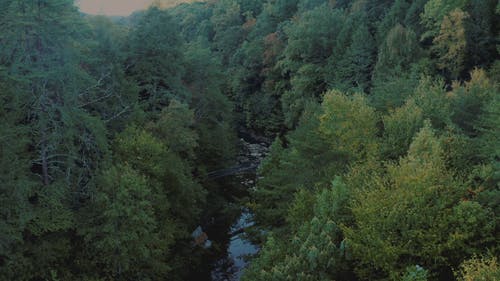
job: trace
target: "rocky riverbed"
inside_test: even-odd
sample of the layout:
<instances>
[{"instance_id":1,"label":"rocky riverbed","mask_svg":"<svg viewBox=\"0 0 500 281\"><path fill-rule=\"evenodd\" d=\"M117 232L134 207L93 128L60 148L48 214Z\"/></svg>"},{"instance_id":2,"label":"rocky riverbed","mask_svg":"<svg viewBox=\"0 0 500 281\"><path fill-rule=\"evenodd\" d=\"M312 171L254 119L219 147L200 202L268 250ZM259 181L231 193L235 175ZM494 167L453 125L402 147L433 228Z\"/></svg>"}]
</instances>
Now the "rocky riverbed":
<instances>
[{"instance_id":1,"label":"rocky riverbed","mask_svg":"<svg viewBox=\"0 0 500 281\"><path fill-rule=\"evenodd\" d=\"M267 155L269 152L269 146L266 142L258 143L250 143L244 140L245 139L240 139L241 145L243 149L237 158L238 165L244 166L247 165L253 165L258 167L262 161ZM248 188L254 188L256 183L255 178L255 173L252 177L248 177L242 176L241 179L241 183Z\"/></svg>"}]
</instances>

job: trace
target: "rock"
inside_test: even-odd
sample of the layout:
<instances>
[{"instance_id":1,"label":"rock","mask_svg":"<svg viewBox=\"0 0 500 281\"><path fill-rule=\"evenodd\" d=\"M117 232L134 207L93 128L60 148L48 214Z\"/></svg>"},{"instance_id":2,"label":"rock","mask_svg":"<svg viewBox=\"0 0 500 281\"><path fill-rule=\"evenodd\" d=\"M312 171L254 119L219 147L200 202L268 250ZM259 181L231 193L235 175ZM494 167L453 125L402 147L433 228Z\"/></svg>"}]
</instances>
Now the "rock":
<instances>
[{"instance_id":1,"label":"rock","mask_svg":"<svg viewBox=\"0 0 500 281\"><path fill-rule=\"evenodd\" d=\"M205 245L208 240L208 235L204 232L203 231L201 226L198 226L193 232L191 235L194 241L193 242L195 246ZM209 245L211 246L211 241Z\"/></svg>"},{"instance_id":2,"label":"rock","mask_svg":"<svg viewBox=\"0 0 500 281\"><path fill-rule=\"evenodd\" d=\"M207 249L211 247L212 246L212 242L211 241L207 239L204 244L203 247L203 248Z\"/></svg>"}]
</instances>

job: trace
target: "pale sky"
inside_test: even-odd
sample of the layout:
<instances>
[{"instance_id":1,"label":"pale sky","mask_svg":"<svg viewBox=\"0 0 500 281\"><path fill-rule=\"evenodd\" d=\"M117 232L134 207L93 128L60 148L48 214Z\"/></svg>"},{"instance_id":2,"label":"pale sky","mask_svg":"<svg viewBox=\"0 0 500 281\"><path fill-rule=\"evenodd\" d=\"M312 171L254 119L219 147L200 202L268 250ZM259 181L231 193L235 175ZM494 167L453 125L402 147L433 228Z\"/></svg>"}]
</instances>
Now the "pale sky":
<instances>
[{"instance_id":1,"label":"pale sky","mask_svg":"<svg viewBox=\"0 0 500 281\"><path fill-rule=\"evenodd\" d=\"M126 16L130 15L133 11L144 9L148 7L154 0L76 0L75 3L79 6L81 11L85 13L95 15L122 16Z\"/></svg>"}]
</instances>

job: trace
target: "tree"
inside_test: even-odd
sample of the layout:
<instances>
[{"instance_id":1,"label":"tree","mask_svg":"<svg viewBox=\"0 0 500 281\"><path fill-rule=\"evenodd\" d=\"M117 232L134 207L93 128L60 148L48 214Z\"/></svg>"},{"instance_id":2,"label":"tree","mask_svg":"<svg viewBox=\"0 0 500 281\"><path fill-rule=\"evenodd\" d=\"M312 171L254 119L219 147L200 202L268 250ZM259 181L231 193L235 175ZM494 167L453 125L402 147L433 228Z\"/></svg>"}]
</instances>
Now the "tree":
<instances>
[{"instance_id":1,"label":"tree","mask_svg":"<svg viewBox=\"0 0 500 281\"><path fill-rule=\"evenodd\" d=\"M384 132L383 135L383 150L384 155L383 159L390 159L397 160L406 154L414 137L423 125L423 120L422 111L415 103L412 99L409 99L405 105L392 111L387 115L383 117Z\"/></svg>"},{"instance_id":2,"label":"tree","mask_svg":"<svg viewBox=\"0 0 500 281\"><path fill-rule=\"evenodd\" d=\"M31 92L29 96L30 114L26 113L30 121L36 153L33 157L34 169L40 176L43 184L48 185L62 176L79 189L84 187L95 168L98 160L106 153L106 142L103 138L103 126L99 118L90 115L80 107L80 97L85 96L85 88L92 84L92 79L80 66L79 40L84 36L81 32L77 32L78 27L85 30L85 26L82 22L72 2L64 0L55 0L42 3L28 3L12 1L1 24L6 27L1 40L9 43L2 52L2 57L11 78L19 82L14 85L19 91Z\"/></svg>"},{"instance_id":3,"label":"tree","mask_svg":"<svg viewBox=\"0 0 500 281\"><path fill-rule=\"evenodd\" d=\"M426 270L417 264L416 266L412 266L407 268L407 272L404 275L402 279L404 281L424 281L428 280L428 270Z\"/></svg>"},{"instance_id":4,"label":"tree","mask_svg":"<svg viewBox=\"0 0 500 281\"><path fill-rule=\"evenodd\" d=\"M314 199L313 216L291 230L290 238L278 242L271 235L263 249L263 253L255 262L246 273L244 280L330 280L343 277L346 269L346 251L339 225L347 221L350 216L347 206L349 195L348 189L339 177L332 182L331 188L317 193Z\"/></svg>"},{"instance_id":5,"label":"tree","mask_svg":"<svg viewBox=\"0 0 500 281\"><path fill-rule=\"evenodd\" d=\"M427 4L428 0L417 0L413 1L409 1L411 2L406 13L406 15L404 21L404 25L409 28L412 28L415 32L417 34L418 38L421 38L423 31L424 33L424 28L421 23L421 14L423 14L425 5Z\"/></svg>"},{"instance_id":6,"label":"tree","mask_svg":"<svg viewBox=\"0 0 500 281\"><path fill-rule=\"evenodd\" d=\"M204 42L208 48L209 42L212 38L214 33L212 24L210 21L210 17L212 16L213 10L208 7L206 3L200 2L196 2L189 5L180 5L168 10L175 22L179 24L181 33L186 42L192 42L200 40Z\"/></svg>"},{"instance_id":7,"label":"tree","mask_svg":"<svg viewBox=\"0 0 500 281\"><path fill-rule=\"evenodd\" d=\"M125 26L112 22L109 18L102 16L86 17L91 33L92 40L86 40L83 51L86 58L84 65L95 82L95 84L88 88L86 95L83 96L80 107L92 114L100 116L107 124L108 128L115 130L120 130L125 126L124 124L131 115L138 108L138 89L134 81L127 79L125 71L131 66L125 64L126 54L124 46L126 42L128 31Z\"/></svg>"},{"instance_id":8,"label":"tree","mask_svg":"<svg viewBox=\"0 0 500 281\"><path fill-rule=\"evenodd\" d=\"M211 18L211 21L214 27L215 34L213 40L213 47L216 52L220 54L221 59L224 64L229 63L232 55L240 45L243 40L243 36L244 34L242 28L243 21L242 12L239 4L235 1L222 0L217 2L213 10L213 14Z\"/></svg>"},{"instance_id":9,"label":"tree","mask_svg":"<svg viewBox=\"0 0 500 281\"><path fill-rule=\"evenodd\" d=\"M447 93L445 88L444 81L439 79L434 79L425 76L420 79L420 81L415 91L413 96L417 106L422 109L423 118L430 120L433 128L441 129L451 124L451 118L452 114L450 97Z\"/></svg>"},{"instance_id":10,"label":"tree","mask_svg":"<svg viewBox=\"0 0 500 281\"><path fill-rule=\"evenodd\" d=\"M154 7L150 7L140 18L135 28L130 32L127 43L129 47L129 57L126 63L130 65L127 72L128 76L134 79L139 89L139 100L142 109L149 113L156 113L166 106L170 100L175 95L182 95L181 79L183 71L182 65L183 59L181 49L182 41L178 31L178 27L167 12ZM169 29L165 29L168 25Z\"/></svg>"},{"instance_id":11,"label":"tree","mask_svg":"<svg viewBox=\"0 0 500 281\"><path fill-rule=\"evenodd\" d=\"M404 23L404 19L409 8L410 4L405 0L395 0L388 12L380 22L377 27L377 33L376 37L377 45L381 45L390 31L392 29L396 26L400 26Z\"/></svg>"},{"instance_id":12,"label":"tree","mask_svg":"<svg viewBox=\"0 0 500 281\"><path fill-rule=\"evenodd\" d=\"M21 93L15 94L4 72L0 70L0 118L2 122L0 126L0 179L1 183L0 188L0 231L0 279L14 280L19 265L26 262L21 253L17 250L23 243L23 232L29 221L33 219L33 206L29 203L29 199L35 188L36 182L29 174L30 162L29 156L27 152L29 143L29 126L24 123L23 101L26 97Z\"/></svg>"},{"instance_id":13,"label":"tree","mask_svg":"<svg viewBox=\"0 0 500 281\"><path fill-rule=\"evenodd\" d=\"M380 47L376 67L375 65L374 76L379 79L385 76L402 74L409 71L412 63L416 62L419 58L422 52L419 46L415 33L410 29L408 29L397 23L393 28L390 29Z\"/></svg>"},{"instance_id":14,"label":"tree","mask_svg":"<svg viewBox=\"0 0 500 281\"><path fill-rule=\"evenodd\" d=\"M350 165L361 163L377 158L378 143L376 126L377 118L373 109L366 104L366 99L360 95L349 97L337 91L331 91L326 94L320 109L317 104L310 104L305 111L296 130L290 134L286 140L287 147L283 149L283 143L277 139L271 148L271 153L260 169L259 173L263 178L258 184L258 188L253 192L254 206L257 221L262 225L267 227L272 226L279 227L284 225L287 210L294 197L294 193L302 189L310 190L323 189L329 186L333 177L347 172Z\"/></svg>"},{"instance_id":15,"label":"tree","mask_svg":"<svg viewBox=\"0 0 500 281\"><path fill-rule=\"evenodd\" d=\"M213 52L197 43L191 43L184 54L186 74L182 79L187 86L191 98L187 101L193 112L193 127L198 135L198 145L196 151L199 166L210 170L214 170L226 165L227 161L234 155L235 137L233 132L234 120L232 113L235 105L229 99L225 90L225 78L220 61Z\"/></svg>"},{"instance_id":16,"label":"tree","mask_svg":"<svg viewBox=\"0 0 500 281\"><path fill-rule=\"evenodd\" d=\"M374 179L372 189L355 193L355 202L352 209L356 223L354 227L343 228L349 245L352 249L354 254L360 261L357 268L361 277L378 279L389 277L397 279L407 266L419 264L430 271L431 276L450 269L449 266L457 266L463 257L479 251L493 238L494 224L489 218L491 210L484 208L474 200L467 200L465 186L447 171L444 164L442 146L427 122L417 135L411 145L407 156L401 159L398 164L389 164L387 170L387 178Z\"/></svg>"},{"instance_id":17,"label":"tree","mask_svg":"<svg viewBox=\"0 0 500 281\"><path fill-rule=\"evenodd\" d=\"M470 73L471 79L462 85L455 83L452 92L453 112L452 121L463 130L466 135L471 136L476 136L478 133L474 127L481 115L484 109L495 97L495 93L498 93L498 89L492 83L483 70L475 69Z\"/></svg>"},{"instance_id":18,"label":"tree","mask_svg":"<svg viewBox=\"0 0 500 281\"><path fill-rule=\"evenodd\" d=\"M176 100L172 100L168 106L162 110L156 122L149 124L149 128L155 135L159 139L163 141L168 149L174 153L182 156L188 159L193 160L195 157L194 151L198 145L199 137L194 128L194 124L195 120L193 111L189 109L187 105L181 103Z\"/></svg>"},{"instance_id":19,"label":"tree","mask_svg":"<svg viewBox=\"0 0 500 281\"><path fill-rule=\"evenodd\" d=\"M339 161L346 161L346 163L352 163L358 161L363 161L368 158L376 156L378 146L376 137L377 131L376 123L377 117L373 109L368 106L365 98L359 94L349 97L337 91L330 91L325 96L322 104L323 112L319 117L320 123L318 130L324 137L327 142L336 153Z\"/></svg>"},{"instance_id":20,"label":"tree","mask_svg":"<svg viewBox=\"0 0 500 281\"><path fill-rule=\"evenodd\" d=\"M453 10L458 9L463 11L464 5L470 0L431 0L425 3L423 14L420 15L421 19L421 23L425 26L426 30L422 36L423 40L437 36L441 27L445 17L450 14Z\"/></svg>"},{"instance_id":21,"label":"tree","mask_svg":"<svg viewBox=\"0 0 500 281\"><path fill-rule=\"evenodd\" d=\"M352 35L351 42L346 52L342 58L338 63L335 75L336 79L335 86L342 90L350 90L367 92L371 85L371 76L374 65L376 50L375 40L369 30L365 16L361 14L357 27Z\"/></svg>"},{"instance_id":22,"label":"tree","mask_svg":"<svg viewBox=\"0 0 500 281\"><path fill-rule=\"evenodd\" d=\"M325 66L328 58L334 50L337 34L342 26L343 14L338 10L332 10L330 6L326 3L309 11L302 13L299 20L293 22L284 29L288 38L288 43L285 49L282 60L277 63L282 72L288 73L290 77L290 83L291 89L285 92L282 97L283 111L285 115L285 122L291 129L296 125L307 103L311 101L318 102L322 94L327 90Z\"/></svg>"},{"instance_id":23,"label":"tree","mask_svg":"<svg viewBox=\"0 0 500 281\"><path fill-rule=\"evenodd\" d=\"M183 159L169 148L166 143L152 135L150 132L134 127L129 127L117 137L115 144L115 151L116 159L122 163L127 163L132 168L147 177L149 185L155 195L153 203L158 221L166 221L170 218L176 218L179 222L178 227L182 228L180 232L184 231L196 221L204 196L204 191L192 177L191 169L187 161ZM161 230L171 233L176 226L169 226L165 225L166 228ZM188 233L177 233L183 235ZM171 202L168 205L164 202Z\"/></svg>"},{"instance_id":24,"label":"tree","mask_svg":"<svg viewBox=\"0 0 500 281\"><path fill-rule=\"evenodd\" d=\"M19 217L14 229L7 229L15 237L17 231L22 231L22 241L17 237L18 244L11 244L12 240L8 239L9 249L1 249L16 253L5 258L6 270L2 267L2 274L6 273L6 278L25 280L39 278L49 278L54 271L63 276L70 276L70 265L58 267L62 260L68 260L72 247L68 233L74 228L74 211L89 195L89 189L95 173L104 159L108 158L108 149L104 125L99 116L90 114L82 105L86 101L89 89L94 87L96 83L85 67L84 43L90 33L72 1L62 0L45 1L1 1L2 16L0 20L2 49L0 55L2 70L2 82L8 81L9 89L8 96L2 96L2 102L6 100L6 119L18 128L7 136L5 145L14 140L10 137L16 137L17 144L11 147L18 156L2 153L1 161L14 161L15 169L5 174L7 193L12 201L5 207L17 206L9 212L9 224L28 207L33 213L25 213ZM15 104L17 110L7 109Z\"/></svg>"},{"instance_id":25,"label":"tree","mask_svg":"<svg viewBox=\"0 0 500 281\"><path fill-rule=\"evenodd\" d=\"M414 66L423 53L419 45L415 33L410 29L405 28L401 25L397 24L389 31L379 49L377 61L373 74L373 85L371 98L375 106L379 109L393 109L402 105L409 95L413 93L418 81L415 76L420 75L421 70Z\"/></svg>"},{"instance_id":26,"label":"tree","mask_svg":"<svg viewBox=\"0 0 500 281\"><path fill-rule=\"evenodd\" d=\"M467 69L471 69L473 67L484 67L492 62L494 58L498 53L493 42L496 34L494 33L495 27L494 18L495 20L495 7L498 3L498 1L492 0L481 1L477 0L470 0L466 8L467 13L470 15L466 23L467 53L466 57L467 65Z\"/></svg>"},{"instance_id":27,"label":"tree","mask_svg":"<svg viewBox=\"0 0 500 281\"><path fill-rule=\"evenodd\" d=\"M96 183L96 194L95 198L82 213L84 221L79 229L79 233L83 238L87 256L84 257L91 263L81 260L89 272L95 271L100 278L112 278L116 280L126 280L134 276L138 278L165 278L168 268L162 261L161 256L166 254L169 245L173 242L171 232L166 241L161 241L157 231L158 223L155 217L153 201L153 191L149 186L146 178L127 166L114 166L102 173ZM169 225L168 220L161 223Z\"/></svg>"},{"instance_id":28,"label":"tree","mask_svg":"<svg viewBox=\"0 0 500 281\"><path fill-rule=\"evenodd\" d=\"M317 104L310 104L304 112L298 127L284 140L277 138L271 147L269 156L263 162L258 173L264 178L258 182L258 187L252 194L252 206L255 213L257 222L264 227L280 227L285 223L286 213L294 197L294 193L300 189L308 189L312 190L316 187L326 187L330 182L330 172L334 171L338 164L335 160L335 153L330 149L329 145L317 131L319 124L318 115L320 111Z\"/></svg>"},{"instance_id":29,"label":"tree","mask_svg":"<svg viewBox=\"0 0 500 281\"><path fill-rule=\"evenodd\" d=\"M462 73L465 67L467 43L465 32L465 20L469 17L468 14L459 9L455 9L445 16L444 17L440 27L439 33L433 40L434 45L433 48L438 57L437 67L441 70L445 70L454 79L458 78Z\"/></svg>"},{"instance_id":30,"label":"tree","mask_svg":"<svg viewBox=\"0 0 500 281\"><path fill-rule=\"evenodd\" d=\"M497 280L500 276L500 268L497 261L497 258L493 257L477 257L477 256L465 261L460 265L460 270L455 273L460 281L477 281L481 280L490 281Z\"/></svg>"},{"instance_id":31,"label":"tree","mask_svg":"<svg viewBox=\"0 0 500 281\"><path fill-rule=\"evenodd\" d=\"M173 151L179 147L171 146L177 142L168 142L168 139L161 139L162 135L158 133L162 120L156 125L150 125L150 128L154 128L159 137L146 130L133 126L128 128L116 137L115 144L115 153L117 164L127 165L146 179L146 183L152 194L150 199L157 228L155 230L158 240L155 244L149 245L149 252L156 248L167 250L170 247L177 250L169 252L164 252L157 258L157 262L161 264L158 273L162 274L164 266L168 266L176 275L179 279L183 277L190 263L197 261L189 256L192 251L182 249L190 249L189 236L192 230L198 225L200 213L205 204L206 190L198 183L193 175L193 167L188 159ZM180 132L189 132L188 128L181 127L171 131ZM167 128L175 125L171 123ZM168 108L167 112L174 108ZM149 264L154 268L155 264ZM185 139L189 142L193 140Z\"/></svg>"}]
</instances>

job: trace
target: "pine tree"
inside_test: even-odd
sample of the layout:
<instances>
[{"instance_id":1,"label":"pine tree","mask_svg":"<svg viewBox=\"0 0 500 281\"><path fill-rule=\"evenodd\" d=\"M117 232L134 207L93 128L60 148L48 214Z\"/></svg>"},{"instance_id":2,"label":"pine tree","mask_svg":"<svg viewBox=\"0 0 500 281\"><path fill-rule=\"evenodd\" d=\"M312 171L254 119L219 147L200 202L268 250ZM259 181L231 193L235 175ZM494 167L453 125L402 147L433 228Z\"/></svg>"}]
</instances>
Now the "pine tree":
<instances>
[{"instance_id":1,"label":"pine tree","mask_svg":"<svg viewBox=\"0 0 500 281\"><path fill-rule=\"evenodd\" d=\"M291 237L287 239L283 239L278 242L272 236L268 238L267 242L264 246L262 255L251 266L245 277L255 280L328 280L345 278L347 252L339 225L350 221L351 215L348 208L349 194L347 186L343 183L342 179L337 177L331 184L331 188L318 192L312 199L312 205L306 207L312 209L312 217L303 220L291 229L291 233L283 234ZM305 202L296 202L302 206ZM272 260L268 256L273 256ZM296 197L300 199L305 197Z\"/></svg>"},{"instance_id":2,"label":"pine tree","mask_svg":"<svg viewBox=\"0 0 500 281\"><path fill-rule=\"evenodd\" d=\"M37 182L31 177L29 172L30 164L29 154L27 153L29 142L29 127L24 123L23 101L27 98L20 93L16 95L4 72L0 70L0 117L2 121L0 125L0 179L1 183L0 188L0 234L0 279L11 280L15 277L18 265L26 262L21 252L17 251L23 242L23 233L28 223L33 217L33 209L29 201Z\"/></svg>"},{"instance_id":3,"label":"pine tree","mask_svg":"<svg viewBox=\"0 0 500 281\"><path fill-rule=\"evenodd\" d=\"M352 35L351 42L347 50L342 59L338 63L335 75L336 77L336 89L367 92L371 85L371 81L372 71L375 64L376 44L374 39L368 28L365 16L361 14L357 27Z\"/></svg>"},{"instance_id":4,"label":"pine tree","mask_svg":"<svg viewBox=\"0 0 500 281\"><path fill-rule=\"evenodd\" d=\"M9 96L17 96L18 110L12 111L17 117L8 117L21 131L18 145L12 147L24 164L19 164L16 178L21 187L15 192L7 192L17 197L11 202L18 205L17 209L21 212L28 202L32 212L31 216L24 216L17 227L23 227L23 243L12 247L22 259L13 263L10 256L7 264L13 268L6 270L16 274L6 277L23 280L38 278L48 278L53 274L70 277L70 265L57 267L63 260L67 260L72 247L68 233L74 226L74 209L79 207L80 202L88 197L90 184L103 159L107 159L107 141L103 123L98 116L91 115L82 106L88 94L87 90L96 84L85 68L84 42L88 37L87 28L72 1L64 0L44 1L2 1L2 11L0 39L2 46L0 57L3 73L9 81ZM2 161L15 160L6 154Z\"/></svg>"},{"instance_id":5,"label":"pine tree","mask_svg":"<svg viewBox=\"0 0 500 281\"><path fill-rule=\"evenodd\" d=\"M498 55L494 41L495 35L495 7L498 3L498 1L492 0L478 1L480 0L470 0L466 7L466 11L470 16L466 23L467 53L466 57L467 65L467 69L471 69L473 67L484 67L492 62L494 57Z\"/></svg>"},{"instance_id":6,"label":"pine tree","mask_svg":"<svg viewBox=\"0 0 500 281\"><path fill-rule=\"evenodd\" d=\"M20 91L29 92L30 114L26 113L31 123L33 136L37 152L34 161L35 169L40 176L43 184L47 185L61 177L65 177L69 184L74 184L76 188L83 188L98 160L106 150L102 124L98 119L91 116L80 107L79 98L85 95L85 87L91 85L92 80L80 66L79 41L83 36L76 29L84 25L71 1L55 0L36 3L23 3L14 0L8 8L9 13L3 19L3 25L7 28L2 38L12 44L4 48L5 60L10 56L7 64L9 75L20 83L16 85ZM68 146L69 143L77 143L77 146Z\"/></svg>"},{"instance_id":7,"label":"pine tree","mask_svg":"<svg viewBox=\"0 0 500 281\"><path fill-rule=\"evenodd\" d=\"M129 57L127 63L130 66L126 74L135 81L139 89L139 101L141 108L149 114L158 113L163 107L167 106L172 97L177 96L181 96L185 93L182 88L181 79L183 72L183 58L181 49L182 39L179 34L177 25L173 21L167 11L161 10L156 7L150 7L145 14L141 16L135 28L130 32L127 43L129 47Z\"/></svg>"}]
</instances>

